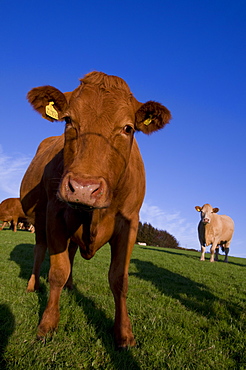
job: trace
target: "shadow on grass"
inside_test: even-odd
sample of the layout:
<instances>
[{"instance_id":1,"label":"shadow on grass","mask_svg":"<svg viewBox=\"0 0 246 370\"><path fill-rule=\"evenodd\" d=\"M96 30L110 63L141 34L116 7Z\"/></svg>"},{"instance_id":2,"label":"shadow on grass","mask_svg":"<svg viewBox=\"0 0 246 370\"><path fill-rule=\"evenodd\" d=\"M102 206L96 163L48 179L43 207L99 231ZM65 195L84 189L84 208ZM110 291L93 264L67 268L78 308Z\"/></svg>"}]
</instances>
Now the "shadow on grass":
<instances>
[{"instance_id":1,"label":"shadow on grass","mask_svg":"<svg viewBox=\"0 0 246 370\"><path fill-rule=\"evenodd\" d=\"M192 251L187 249L187 252L193 252L194 254L195 255L190 254L189 256L186 252L182 253L181 251L177 251L176 249L172 249L170 250L166 248L161 249L160 246L157 250L157 248L147 247L138 247L141 249L146 250L144 251L149 250L157 252L165 253L173 255L178 255L193 259L199 259L200 261L201 253L200 251ZM230 255L228 255L228 264L231 264L243 267L246 267L246 258L245 260L245 264L241 263L237 263L234 261L230 260ZM216 263L219 262L224 262L224 256L223 254L219 254L219 261L216 261ZM206 261L209 261L210 259L210 253L206 251L205 256ZM233 258L237 258L232 256L231 256ZM197 256L195 254L196 252Z\"/></svg>"},{"instance_id":2,"label":"shadow on grass","mask_svg":"<svg viewBox=\"0 0 246 370\"><path fill-rule=\"evenodd\" d=\"M142 261L138 259L132 259L130 263L134 263L139 272L129 274L133 276L149 281L163 294L178 300L183 305L188 309L207 317L213 317L219 319L219 313L218 306L223 305L226 309L228 313L228 321L232 315L237 318L240 313L240 308L234 304L217 297L209 291L206 285L195 282L179 274L170 271L164 268L157 266L151 262L147 261Z\"/></svg>"},{"instance_id":3,"label":"shadow on grass","mask_svg":"<svg viewBox=\"0 0 246 370\"><path fill-rule=\"evenodd\" d=\"M176 252L178 251L176 249L172 249L170 250L166 248L161 249L160 247L156 248L148 247L138 247L144 250L149 250L157 252L165 253L173 255L177 255L184 256L188 258L197 259L196 256L192 255L187 255L187 253L183 253L180 251ZM192 251L195 253L199 253L200 252ZM200 259L200 256L199 257Z\"/></svg>"},{"instance_id":4,"label":"shadow on grass","mask_svg":"<svg viewBox=\"0 0 246 370\"><path fill-rule=\"evenodd\" d=\"M230 264L242 267L246 267L246 261L245 259L245 264L241 263L237 263L233 261L230 260L230 255L228 258L228 261L229 259L228 264Z\"/></svg>"},{"instance_id":5,"label":"shadow on grass","mask_svg":"<svg viewBox=\"0 0 246 370\"><path fill-rule=\"evenodd\" d=\"M93 326L98 338L102 341L102 343L110 357L113 364L115 370L129 369L134 370L140 370L140 367L134 358L132 354L131 349L122 351L117 351L114 344L113 329L114 321L108 318L102 310L98 309L94 301L84 295L74 287L72 293L75 297L77 303L83 310L87 318L87 324Z\"/></svg>"},{"instance_id":6,"label":"shadow on grass","mask_svg":"<svg viewBox=\"0 0 246 370\"><path fill-rule=\"evenodd\" d=\"M30 278L33 266L34 258L34 252L33 254L34 245L32 244L19 244L15 246L15 248L11 251L10 256L10 260L15 262L16 264L20 266L20 270L19 277L27 281L28 283L29 278ZM44 262L42 263L40 276L47 278L49 269L49 258L46 252L46 256Z\"/></svg>"},{"instance_id":7,"label":"shadow on grass","mask_svg":"<svg viewBox=\"0 0 246 370\"><path fill-rule=\"evenodd\" d=\"M27 285L29 278L30 278L33 266L33 259L34 255L33 252L34 244L19 244L10 252L10 260L14 261L18 265L20 266L20 270L19 277L25 280ZM41 319L43 313L47 304L48 299L47 296L47 288L45 284L40 280L40 287L38 293L37 291L39 303L39 318ZM40 276L47 280L49 268L49 258L47 254L41 267L41 271ZM32 292L28 294L33 294Z\"/></svg>"},{"instance_id":8,"label":"shadow on grass","mask_svg":"<svg viewBox=\"0 0 246 370\"><path fill-rule=\"evenodd\" d=\"M15 318L7 304L1 304L0 307L0 369L5 369L7 364L6 363L3 356L4 354L5 349L8 343L10 337L14 331L15 327Z\"/></svg>"}]
</instances>

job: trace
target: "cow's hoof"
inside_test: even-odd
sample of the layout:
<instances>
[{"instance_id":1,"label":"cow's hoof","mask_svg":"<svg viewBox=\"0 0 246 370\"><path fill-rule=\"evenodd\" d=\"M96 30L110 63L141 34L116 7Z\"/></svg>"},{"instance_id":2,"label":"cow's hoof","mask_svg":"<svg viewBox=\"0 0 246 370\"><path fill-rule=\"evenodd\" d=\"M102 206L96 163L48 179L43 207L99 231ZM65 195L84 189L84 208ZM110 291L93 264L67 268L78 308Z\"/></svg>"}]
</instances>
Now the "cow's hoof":
<instances>
[{"instance_id":1,"label":"cow's hoof","mask_svg":"<svg viewBox=\"0 0 246 370\"><path fill-rule=\"evenodd\" d=\"M74 285L72 284L65 284L63 288L63 290L73 291L72 290L74 289Z\"/></svg>"},{"instance_id":2,"label":"cow's hoof","mask_svg":"<svg viewBox=\"0 0 246 370\"><path fill-rule=\"evenodd\" d=\"M37 292L39 291L39 287L31 287L28 285L26 289L26 290L28 293Z\"/></svg>"},{"instance_id":3,"label":"cow's hoof","mask_svg":"<svg viewBox=\"0 0 246 370\"><path fill-rule=\"evenodd\" d=\"M35 292L36 291L32 288L31 290L29 287L27 287L26 292L31 293L31 292Z\"/></svg>"},{"instance_id":4,"label":"cow's hoof","mask_svg":"<svg viewBox=\"0 0 246 370\"><path fill-rule=\"evenodd\" d=\"M136 343L134 339L133 343L131 343L127 345L119 345L117 346L116 344L116 349L120 352L124 352L130 350L130 348L135 347L136 347Z\"/></svg>"},{"instance_id":5,"label":"cow's hoof","mask_svg":"<svg viewBox=\"0 0 246 370\"><path fill-rule=\"evenodd\" d=\"M40 282L39 284L39 279L35 279L35 277L36 276L32 275L28 282L27 288L27 292L34 292L39 290Z\"/></svg>"},{"instance_id":6,"label":"cow's hoof","mask_svg":"<svg viewBox=\"0 0 246 370\"><path fill-rule=\"evenodd\" d=\"M136 346L136 342L133 336L131 339L126 340L126 339L120 342L116 343L116 349L119 351L126 351L130 349L131 347L135 347Z\"/></svg>"},{"instance_id":7,"label":"cow's hoof","mask_svg":"<svg viewBox=\"0 0 246 370\"><path fill-rule=\"evenodd\" d=\"M41 343L46 344L46 338L47 337L38 335L37 334L36 339L38 342L43 342Z\"/></svg>"},{"instance_id":8,"label":"cow's hoof","mask_svg":"<svg viewBox=\"0 0 246 370\"><path fill-rule=\"evenodd\" d=\"M123 352L128 351L130 347L128 346L119 346L115 348L120 352Z\"/></svg>"}]
</instances>

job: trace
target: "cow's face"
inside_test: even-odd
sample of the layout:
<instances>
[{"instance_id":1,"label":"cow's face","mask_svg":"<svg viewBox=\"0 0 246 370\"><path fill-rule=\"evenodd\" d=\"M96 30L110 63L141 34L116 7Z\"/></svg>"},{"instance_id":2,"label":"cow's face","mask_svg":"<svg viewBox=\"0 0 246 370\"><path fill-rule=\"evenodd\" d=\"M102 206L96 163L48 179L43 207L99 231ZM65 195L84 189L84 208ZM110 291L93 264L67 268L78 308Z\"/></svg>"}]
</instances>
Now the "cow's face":
<instances>
[{"instance_id":1,"label":"cow's face","mask_svg":"<svg viewBox=\"0 0 246 370\"><path fill-rule=\"evenodd\" d=\"M218 212L219 210L219 208L213 208L210 204L206 204L201 207L197 206L195 208L197 211L201 213L201 220L204 225L208 224L212 221L211 220L213 214Z\"/></svg>"},{"instance_id":2,"label":"cow's face","mask_svg":"<svg viewBox=\"0 0 246 370\"><path fill-rule=\"evenodd\" d=\"M88 209L109 207L113 195L122 179L126 174L126 170L128 166L135 132L137 130L148 134L161 128L170 121L171 115L167 108L156 102L139 103L132 95L127 84L120 78L93 71L81 80L81 85L71 93L62 93L58 90L49 86L42 87L31 90L28 95L29 102L46 118L50 120L56 119L65 121L64 170L58 192L59 198L73 206L82 205Z\"/></svg>"}]
</instances>

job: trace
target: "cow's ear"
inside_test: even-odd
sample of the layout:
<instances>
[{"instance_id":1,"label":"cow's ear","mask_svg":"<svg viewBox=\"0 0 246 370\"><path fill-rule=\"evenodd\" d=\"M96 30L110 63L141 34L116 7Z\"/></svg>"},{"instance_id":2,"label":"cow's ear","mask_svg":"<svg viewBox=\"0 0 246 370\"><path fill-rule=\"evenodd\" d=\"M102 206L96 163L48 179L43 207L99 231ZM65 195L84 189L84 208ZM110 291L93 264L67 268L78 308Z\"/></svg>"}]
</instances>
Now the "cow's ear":
<instances>
[{"instance_id":1,"label":"cow's ear","mask_svg":"<svg viewBox=\"0 0 246 370\"><path fill-rule=\"evenodd\" d=\"M201 212L201 207L197 206L195 206L195 209L199 212Z\"/></svg>"},{"instance_id":2,"label":"cow's ear","mask_svg":"<svg viewBox=\"0 0 246 370\"><path fill-rule=\"evenodd\" d=\"M213 213L217 213L219 210L219 208L215 207L217 208L213 208Z\"/></svg>"},{"instance_id":3,"label":"cow's ear","mask_svg":"<svg viewBox=\"0 0 246 370\"><path fill-rule=\"evenodd\" d=\"M135 118L135 127L137 131L141 131L145 133L145 134L149 134L162 128L168 123L172 117L170 111L164 106L157 102L149 101L143 104L142 104L140 108L136 111Z\"/></svg>"},{"instance_id":4,"label":"cow's ear","mask_svg":"<svg viewBox=\"0 0 246 370\"><path fill-rule=\"evenodd\" d=\"M44 118L50 121L59 120L63 120L63 112L67 109L67 105L68 107L66 96L59 90L54 87L50 86L44 86L40 87L34 88L28 92L27 97L28 100L35 110L39 112L42 116Z\"/></svg>"}]
</instances>

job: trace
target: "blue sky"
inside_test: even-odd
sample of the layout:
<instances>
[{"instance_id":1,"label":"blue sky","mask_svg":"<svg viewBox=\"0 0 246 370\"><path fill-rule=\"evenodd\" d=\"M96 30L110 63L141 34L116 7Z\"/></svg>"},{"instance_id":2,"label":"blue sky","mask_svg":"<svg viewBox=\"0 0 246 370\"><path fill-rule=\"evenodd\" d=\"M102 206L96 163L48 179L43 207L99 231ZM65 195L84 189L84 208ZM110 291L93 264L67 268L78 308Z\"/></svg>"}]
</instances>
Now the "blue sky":
<instances>
[{"instance_id":1,"label":"blue sky","mask_svg":"<svg viewBox=\"0 0 246 370\"><path fill-rule=\"evenodd\" d=\"M64 123L51 123L42 119L27 103L26 94L33 87L50 84L64 91L71 91L78 86L78 79L88 72L95 70L119 76L126 80L138 101L156 100L168 107L173 115L172 122L161 131L147 137L139 132L136 136L146 166L147 190L141 213L141 220L173 234L183 247L199 249L197 226L200 215L193 207L207 203L220 208L220 214L229 214L235 220L235 232L230 252L232 256L246 257L244 216L246 207L245 195L246 183L245 161L246 157L246 2L238 0L164 0L140 1L136 0L92 1L75 0L54 2L50 1L1 0L0 5L1 22L0 27L1 49L0 69L1 97L0 111L1 115L0 138L0 202L7 197L18 197L20 181L41 140L49 136L62 134Z\"/></svg>"}]
</instances>

